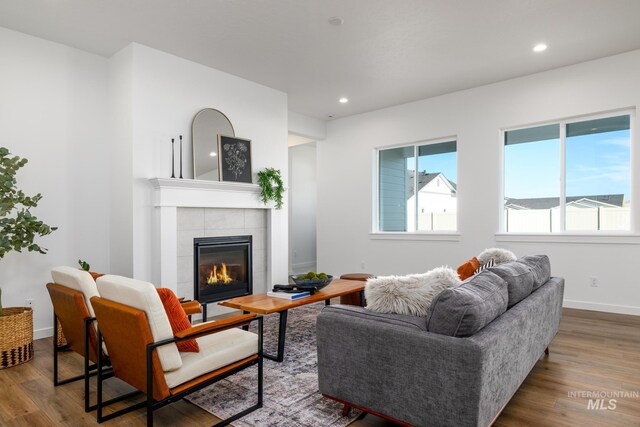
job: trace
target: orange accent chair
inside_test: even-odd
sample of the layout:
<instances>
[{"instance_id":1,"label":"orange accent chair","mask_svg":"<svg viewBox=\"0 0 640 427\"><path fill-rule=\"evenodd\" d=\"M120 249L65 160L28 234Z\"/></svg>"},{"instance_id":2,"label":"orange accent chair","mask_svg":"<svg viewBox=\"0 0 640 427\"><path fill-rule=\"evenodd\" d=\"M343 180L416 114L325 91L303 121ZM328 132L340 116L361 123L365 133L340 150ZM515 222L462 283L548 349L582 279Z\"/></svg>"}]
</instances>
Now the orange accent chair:
<instances>
[{"instance_id":1,"label":"orange accent chair","mask_svg":"<svg viewBox=\"0 0 640 427\"><path fill-rule=\"evenodd\" d=\"M51 272L54 283L46 284L53 306L54 315L53 322L54 327L53 348L53 378L54 386L58 386L84 379L84 404L86 412L95 409L98 405L90 405L89 383L90 377L97 375L98 352L103 359L102 365L110 365L107 354L98 351L97 337L94 314L89 299L97 294L96 284L88 272L70 267L56 267ZM84 357L84 374L60 380L58 365L58 353L68 348ZM56 326L59 321L66 339L67 345L62 347L58 347L58 330ZM110 375L110 371L106 371L105 376Z\"/></svg>"},{"instance_id":2,"label":"orange accent chair","mask_svg":"<svg viewBox=\"0 0 640 427\"><path fill-rule=\"evenodd\" d=\"M258 396L257 403L233 416L222 421L216 425L226 425L261 407L263 402L263 361L262 338L263 318L254 314L246 314L222 320L203 323L174 334L159 296L152 283L107 274L96 281L100 295L90 298L99 325L98 342L104 340L115 376L147 395L146 400L103 416L104 407L109 403L102 401L103 394L102 385L103 378L101 358L98 358L98 390L97 419L99 423L146 406L148 427L153 425L153 411L178 400L191 393L254 365L258 364ZM179 352L175 343L196 338L200 352ZM257 320L257 334L240 328Z\"/></svg>"},{"instance_id":3,"label":"orange accent chair","mask_svg":"<svg viewBox=\"0 0 640 427\"><path fill-rule=\"evenodd\" d=\"M51 272L53 282L46 285L52 302L54 314L53 359L53 379L55 387L84 379L84 404L86 412L96 409L98 404L90 405L90 377L97 375L97 344L96 319L90 299L95 296L100 296L94 279L90 273L73 267L62 266L54 268ZM68 349L74 351L84 357L84 374L60 380L59 375L59 353ZM198 301L182 302L182 306L188 316L203 312ZM58 345L58 320L67 343L64 347ZM102 346L102 366L110 366L108 351ZM111 370L106 370L102 373L104 378L109 378L112 374ZM108 402L112 403L131 396L130 394Z\"/></svg>"}]
</instances>

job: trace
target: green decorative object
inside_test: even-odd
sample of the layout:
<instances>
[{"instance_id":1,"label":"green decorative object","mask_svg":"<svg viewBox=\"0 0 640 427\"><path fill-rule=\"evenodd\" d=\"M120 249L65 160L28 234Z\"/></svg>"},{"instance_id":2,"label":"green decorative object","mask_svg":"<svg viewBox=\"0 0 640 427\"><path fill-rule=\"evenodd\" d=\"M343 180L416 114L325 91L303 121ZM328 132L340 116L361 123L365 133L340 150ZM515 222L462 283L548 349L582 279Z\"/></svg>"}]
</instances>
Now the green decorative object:
<instances>
[{"instance_id":1,"label":"green decorative object","mask_svg":"<svg viewBox=\"0 0 640 427\"><path fill-rule=\"evenodd\" d=\"M281 175L280 170L273 168L266 168L258 173L258 183L261 188L260 200L266 205L270 200L274 201L276 205L276 209L281 209L283 206L283 201L284 187Z\"/></svg>"},{"instance_id":2,"label":"green decorative object","mask_svg":"<svg viewBox=\"0 0 640 427\"><path fill-rule=\"evenodd\" d=\"M89 272L90 270L90 264L83 260L80 260L79 258L78 263L82 270Z\"/></svg>"},{"instance_id":3,"label":"green decorative object","mask_svg":"<svg viewBox=\"0 0 640 427\"><path fill-rule=\"evenodd\" d=\"M27 164L27 159L16 156L12 156L7 148L0 147L0 260L11 251L21 252L24 248L31 252L47 253L47 249L40 246L34 242L36 237L48 235L57 229L46 224L30 213L30 209L36 207L42 197L40 193L30 197L17 188L16 172ZM2 305L0 300L0 316L3 315Z\"/></svg>"}]
</instances>

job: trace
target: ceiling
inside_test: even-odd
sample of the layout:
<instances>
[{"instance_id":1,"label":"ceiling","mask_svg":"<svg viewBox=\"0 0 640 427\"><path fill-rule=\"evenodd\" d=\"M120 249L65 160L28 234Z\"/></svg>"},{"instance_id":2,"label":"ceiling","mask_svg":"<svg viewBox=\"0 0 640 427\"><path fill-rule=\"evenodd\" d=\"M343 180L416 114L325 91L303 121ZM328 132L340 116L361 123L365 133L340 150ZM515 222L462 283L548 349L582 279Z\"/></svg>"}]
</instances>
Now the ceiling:
<instances>
[{"instance_id":1,"label":"ceiling","mask_svg":"<svg viewBox=\"0 0 640 427\"><path fill-rule=\"evenodd\" d=\"M108 57L133 41L284 91L289 95L289 110L325 120L330 115L341 117L477 86L640 48L640 0L171 0L0 0L0 26L48 39ZM532 53L532 46L543 41L550 46L544 53ZM345 21L340 27L329 24L328 19L336 15ZM343 95L351 101L345 104L337 103Z\"/></svg>"}]
</instances>

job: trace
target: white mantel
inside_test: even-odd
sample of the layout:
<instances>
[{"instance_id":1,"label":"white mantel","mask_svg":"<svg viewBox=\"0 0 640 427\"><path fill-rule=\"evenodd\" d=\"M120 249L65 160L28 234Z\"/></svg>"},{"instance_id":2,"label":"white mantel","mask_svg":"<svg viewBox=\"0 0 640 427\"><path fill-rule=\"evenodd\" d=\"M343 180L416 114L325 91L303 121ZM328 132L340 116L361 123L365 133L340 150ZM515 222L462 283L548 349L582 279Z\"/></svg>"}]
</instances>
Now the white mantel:
<instances>
[{"instance_id":1,"label":"white mantel","mask_svg":"<svg viewBox=\"0 0 640 427\"><path fill-rule=\"evenodd\" d=\"M149 180L152 190L152 203L155 208L152 237L153 258L157 264L152 270L160 277L154 277L154 282L177 291L177 209L183 207L264 209L268 210L267 221L267 288L276 283L287 283L288 259L287 208L276 210L272 204L266 205L259 200L260 187L256 184L237 183L167 178L154 178Z\"/></svg>"}]
</instances>

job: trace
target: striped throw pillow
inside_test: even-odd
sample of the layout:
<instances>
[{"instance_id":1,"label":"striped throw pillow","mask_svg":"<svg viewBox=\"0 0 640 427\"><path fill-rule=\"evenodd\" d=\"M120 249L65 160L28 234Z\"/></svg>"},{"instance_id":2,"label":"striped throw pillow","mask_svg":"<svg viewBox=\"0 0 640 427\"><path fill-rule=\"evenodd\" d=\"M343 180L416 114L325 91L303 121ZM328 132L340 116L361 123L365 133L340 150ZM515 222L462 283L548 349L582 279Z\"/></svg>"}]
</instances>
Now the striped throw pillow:
<instances>
[{"instance_id":1,"label":"striped throw pillow","mask_svg":"<svg viewBox=\"0 0 640 427\"><path fill-rule=\"evenodd\" d=\"M495 264L495 262L493 258L491 258L484 264L474 271L474 275L479 273L485 270L486 269L493 267Z\"/></svg>"}]
</instances>

